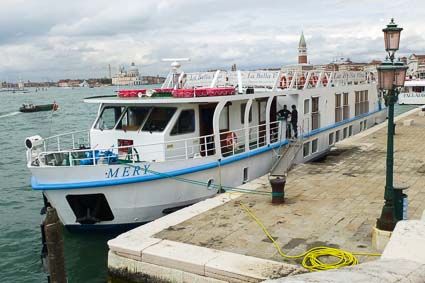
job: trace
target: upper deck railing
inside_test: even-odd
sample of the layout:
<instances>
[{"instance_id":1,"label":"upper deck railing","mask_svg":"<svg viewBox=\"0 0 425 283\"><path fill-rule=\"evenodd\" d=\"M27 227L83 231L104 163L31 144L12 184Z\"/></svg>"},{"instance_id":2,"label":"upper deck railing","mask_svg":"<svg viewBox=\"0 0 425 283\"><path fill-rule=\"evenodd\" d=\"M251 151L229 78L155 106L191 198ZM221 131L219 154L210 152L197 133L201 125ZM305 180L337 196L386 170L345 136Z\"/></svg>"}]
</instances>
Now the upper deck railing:
<instances>
[{"instance_id":1,"label":"upper deck railing","mask_svg":"<svg viewBox=\"0 0 425 283\"><path fill-rule=\"evenodd\" d=\"M367 84L376 82L376 76L373 72L355 71L337 71L315 70L304 71L298 70L267 70L245 71L226 71L216 70L218 71L187 73L182 72L178 74L174 73L170 73L162 87L165 88L189 88L222 87L233 87L237 89L239 93L244 93L243 89L250 87L267 91L282 89L293 90L328 87L363 84Z\"/></svg>"}]
</instances>

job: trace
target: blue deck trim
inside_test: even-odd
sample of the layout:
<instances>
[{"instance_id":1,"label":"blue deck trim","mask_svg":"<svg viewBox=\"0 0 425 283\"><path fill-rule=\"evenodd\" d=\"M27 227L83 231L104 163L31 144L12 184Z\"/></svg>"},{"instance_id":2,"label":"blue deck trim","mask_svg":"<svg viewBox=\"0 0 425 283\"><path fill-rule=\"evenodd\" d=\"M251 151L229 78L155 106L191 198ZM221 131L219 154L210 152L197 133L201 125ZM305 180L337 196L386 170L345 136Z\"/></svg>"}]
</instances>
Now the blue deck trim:
<instances>
[{"instance_id":1,"label":"blue deck trim","mask_svg":"<svg viewBox=\"0 0 425 283\"><path fill-rule=\"evenodd\" d=\"M304 138L312 136L322 132L327 131L352 122L358 120L362 119L368 116L370 116L381 111L385 110L387 109L382 109L380 110L379 109L363 114L357 116L349 119L338 122L328 126L310 131L308 134L303 135Z\"/></svg>"},{"instance_id":2,"label":"blue deck trim","mask_svg":"<svg viewBox=\"0 0 425 283\"><path fill-rule=\"evenodd\" d=\"M151 181L171 177L183 175L218 167L218 162L212 162L206 164L178 170L166 172L162 172L168 176L160 175L150 175L119 179L85 182L61 184L39 184L33 175L31 178L31 185L34 190L53 190L76 189L80 189L98 187L119 185ZM225 165L247 158L269 151L282 145L288 144L288 139L279 143L276 143L269 145L233 156L227 158L223 158L220 163L221 166ZM378 109L371 112L360 115L325 127L314 130L302 136L303 138L307 138L322 132L324 132L366 117L385 110L385 108L380 110Z\"/></svg>"}]
</instances>

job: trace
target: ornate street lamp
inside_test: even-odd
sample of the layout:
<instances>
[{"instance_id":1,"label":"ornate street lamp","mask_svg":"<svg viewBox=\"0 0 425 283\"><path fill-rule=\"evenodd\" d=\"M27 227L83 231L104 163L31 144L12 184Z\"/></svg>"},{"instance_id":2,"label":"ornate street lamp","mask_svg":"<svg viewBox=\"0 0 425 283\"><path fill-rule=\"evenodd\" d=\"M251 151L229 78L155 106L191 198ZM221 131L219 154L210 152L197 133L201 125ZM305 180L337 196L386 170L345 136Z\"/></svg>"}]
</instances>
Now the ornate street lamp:
<instances>
[{"instance_id":1,"label":"ornate street lamp","mask_svg":"<svg viewBox=\"0 0 425 283\"><path fill-rule=\"evenodd\" d=\"M400 35L403 28L399 28L394 22L394 19L392 18L390 23L388 24L386 28L383 29L384 35L385 46L385 50L388 52L391 60L393 62L395 52L399 49Z\"/></svg>"},{"instance_id":2,"label":"ornate street lamp","mask_svg":"<svg viewBox=\"0 0 425 283\"><path fill-rule=\"evenodd\" d=\"M386 172L386 184L384 197L385 201L380 218L378 218L376 227L381 230L389 231L393 231L394 227L398 220L395 216L394 202L399 200L394 198L393 174L394 138L394 105L397 100L399 92L399 88L404 86L407 67L401 61L394 63L394 57L395 53L399 48L400 34L403 28L398 28L393 19L391 21L384 30L385 48L389 55L390 62L388 59L377 68L378 74L379 89L383 94L386 104L388 107L388 124L387 147Z\"/></svg>"}]
</instances>

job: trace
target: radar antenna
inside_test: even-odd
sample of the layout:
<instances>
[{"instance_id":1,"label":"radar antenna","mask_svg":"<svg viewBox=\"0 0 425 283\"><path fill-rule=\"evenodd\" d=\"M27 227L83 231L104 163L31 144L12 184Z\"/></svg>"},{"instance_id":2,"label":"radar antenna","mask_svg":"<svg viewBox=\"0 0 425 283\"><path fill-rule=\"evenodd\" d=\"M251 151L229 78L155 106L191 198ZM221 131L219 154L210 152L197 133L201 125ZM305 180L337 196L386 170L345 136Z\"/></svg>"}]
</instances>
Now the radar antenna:
<instances>
[{"instance_id":1,"label":"radar antenna","mask_svg":"<svg viewBox=\"0 0 425 283\"><path fill-rule=\"evenodd\" d=\"M180 62L186 62L190 61L190 58L165 58L161 60L164 62L172 62L171 65L172 71L173 73L177 73L178 70L181 66Z\"/></svg>"}]
</instances>

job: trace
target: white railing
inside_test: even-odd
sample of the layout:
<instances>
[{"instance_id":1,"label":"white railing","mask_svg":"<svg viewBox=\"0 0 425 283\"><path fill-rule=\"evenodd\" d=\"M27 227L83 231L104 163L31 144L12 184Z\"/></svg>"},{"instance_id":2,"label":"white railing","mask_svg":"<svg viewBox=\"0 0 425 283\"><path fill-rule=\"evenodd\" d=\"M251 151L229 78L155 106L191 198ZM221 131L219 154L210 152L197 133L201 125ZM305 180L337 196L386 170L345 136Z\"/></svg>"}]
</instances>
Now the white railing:
<instances>
[{"instance_id":1,"label":"white railing","mask_svg":"<svg viewBox=\"0 0 425 283\"><path fill-rule=\"evenodd\" d=\"M169 141L162 143L147 144L105 148L76 148L75 134L80 132L76 132L67 134L55 136L45 139L46 142L56 140L58 150L47 150L38 154L38 163L42 166L73 166L107 164L122 163L135 163L145 161L154 161L158 162L176 160L186 160L194 158L202 158L217 155L215 139L216 138L214 134L204 136L186 139ZM270 122L269 137L267 137L267 129L266 124L257 125L230 131L220 132L219 137L219 143L222 157L226 157L238 154L261 147L279 140L279 121ZM63 150L64 136L70 136L72 145L71 149ZM149 159L145 158L149 155Z\"/></svg>"},{"instance_id":2,"label":"white railing","mask_svg":"<svg viewBox=\"0 0 425 283\"><path fill-rule=\"evenodd\" d=\"M242 88L253 87L258 90L269 91L275 87L282 89L296 90L303 89L364 84L368 84L376 82L376 77L374 73L363 71L340 71L318 70L301 71L292 69L283 68L279 71L274 70L272 71L263 70L251 71L222 71L190 73L185 73L185 81L183 87L188 89L202 87L210 87L213 81L215 87L235 87Z\"/></svg>"},{"instance_id":3,"label":"white railing","mask_svg":"<svg viewBox=\"0 0 425 283\"><path fill-rule=\"evenodd\" d=\"M43 139L43 147L44 151L49 151L49 149L54 148L58 151L60 151L64 148L69 149L76 149L81 147L90 148L90 134L89 130L79 130L81 131L76 131L63 134L56 135Z\"/></svg>"}]
</instances>

